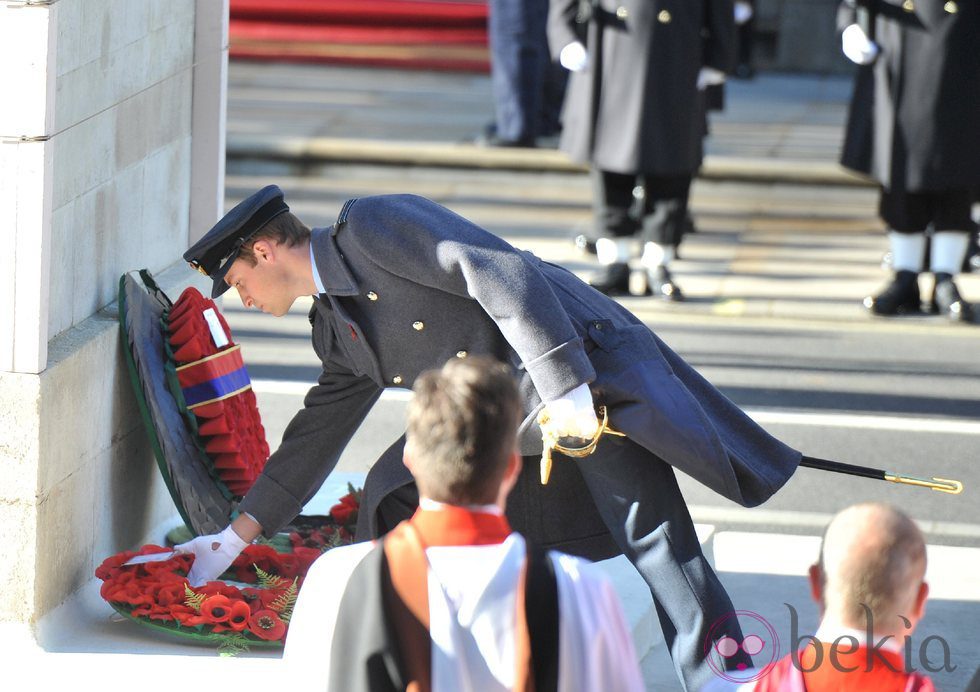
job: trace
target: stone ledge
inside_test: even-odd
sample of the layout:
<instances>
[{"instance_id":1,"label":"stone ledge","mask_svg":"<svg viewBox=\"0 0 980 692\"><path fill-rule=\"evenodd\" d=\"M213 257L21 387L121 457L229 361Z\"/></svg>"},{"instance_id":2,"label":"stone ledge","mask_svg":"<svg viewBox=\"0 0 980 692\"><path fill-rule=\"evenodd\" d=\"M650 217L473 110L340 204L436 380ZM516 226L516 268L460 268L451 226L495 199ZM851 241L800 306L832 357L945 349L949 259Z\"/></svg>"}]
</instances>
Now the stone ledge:
<instances>
[{"instance_id":1,"label":"stone ledge","mask_svg":"<svg viewBox=\"0 0 980 692\"><path fill-rule=\"evenodd\" d=\"M236 160L267 160L293 163L304 166L318 162L340 162L400 166L416 166L558 172L570 173L585 172L588 167L572 162L564 153L551 149L491 148L461 143L399 141L319 137L274 137L238 134L228 134L227 157ZM870 187L875 183L849 172L836 163L790 159L741 157L708 155L698 175L703 179L766 183L789 183L805 185L828 185L852 187Z\"/></svg>"}]
</instances>

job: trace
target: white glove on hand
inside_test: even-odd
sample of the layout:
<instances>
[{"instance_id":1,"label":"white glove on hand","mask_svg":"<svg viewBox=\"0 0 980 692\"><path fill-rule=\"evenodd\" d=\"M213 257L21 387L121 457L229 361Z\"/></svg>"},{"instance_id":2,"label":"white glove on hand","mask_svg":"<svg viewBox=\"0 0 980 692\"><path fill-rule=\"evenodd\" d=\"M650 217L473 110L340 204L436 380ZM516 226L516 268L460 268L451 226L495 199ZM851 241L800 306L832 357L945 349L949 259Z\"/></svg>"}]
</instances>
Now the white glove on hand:
<instances>
[{"instance_id":1,"label":"white glove on hand","mask_svg":"<svg viewBox=\"0 0 980 692\"><path fill-rule=\"evenodd\" d=\"M737 25L743 25L751 19L754 13L752 5L745 0L737 0L734 5L734 20Z\"/></svg>"},{"instance_id":2,"label":"white glove on hand","mask_svg":"<svg viewBox=\"0 0 980 692\"><path fill-rule=\"evenodd\" d=\"M229 525L219 534L200 536L174 547L174 552L191 554L195 556L188 578L191 586L196 587L216 579L225 571L248 544Z\"/></svg>"},{"instance_id":3,"label":"white glove on hand","mask_svg":"<svg viewBox=\"0 0 980 692\"><path fill-rule=\"evenodd\" d=\"M880 52L879 46L868 38L861 26L857 24L852 24L845 28L842 34L842 50L846 57L853 62L860 65L869 65L876 59Z\"/></svg>"},{"instance_id":4,"label":"white glove on hand","mask_svg":"<svg viewBox=\"0 0 980 692\"><path fill-rule=\"evenodd\" d=\"M598 429L598 422L591 393L587 384L582 384L563 397L546 404L545 409L548 416L548 421L543 427L543 432L559 437L574 437L590 439L595 435Z\"/></svg>"},{"instance_id":5,"label":"white glove on hand","mask_svg":"<svg viewBox=\"0 0 980 692\"><path fill-rule=\"evenodd\" d=\"M699 72L697 78L697 90L703 90L708 86L724 84L726 78L725 73L714 68L708 67L702 67Z\"/></svg>"},{"instance_id":6,"label":"white glove on hand","mask_svg":"<svg viewBox=\"0 0 980 692\"><path fill-rule=\"evenodd\" d=\"M562 66L573 72L577 72L586 68L588 64L588 55L585 47L581 42L575 41L565 46L561 51L559 55L559 61Z\"/></svg>"}]
</instances>

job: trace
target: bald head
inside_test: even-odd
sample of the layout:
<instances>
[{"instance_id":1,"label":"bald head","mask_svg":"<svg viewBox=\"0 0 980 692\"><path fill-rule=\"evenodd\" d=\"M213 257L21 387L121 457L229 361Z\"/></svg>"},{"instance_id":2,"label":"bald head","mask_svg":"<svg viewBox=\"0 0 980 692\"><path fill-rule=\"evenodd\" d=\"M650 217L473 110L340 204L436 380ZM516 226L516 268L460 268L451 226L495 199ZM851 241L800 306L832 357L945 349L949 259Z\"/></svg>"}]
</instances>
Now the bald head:
<instances>
[{"instance_id":1,"label":"bald head","mask_svg":"<svg viewBox=\"0 0 980 692\"><path fill-rule=\"evenodd\" d=\"M920 617L923 583L926 566L925 544L921 531L911 519L893 507L877 503L853 505L836 515L826 529L821 548L820 563L822 600L826 615L832 616L845 626L863 628L867 622L862 603L870 609L876 626L886 630L896 626L901 616L913 621Z\"/></svg>"}]
</instances>

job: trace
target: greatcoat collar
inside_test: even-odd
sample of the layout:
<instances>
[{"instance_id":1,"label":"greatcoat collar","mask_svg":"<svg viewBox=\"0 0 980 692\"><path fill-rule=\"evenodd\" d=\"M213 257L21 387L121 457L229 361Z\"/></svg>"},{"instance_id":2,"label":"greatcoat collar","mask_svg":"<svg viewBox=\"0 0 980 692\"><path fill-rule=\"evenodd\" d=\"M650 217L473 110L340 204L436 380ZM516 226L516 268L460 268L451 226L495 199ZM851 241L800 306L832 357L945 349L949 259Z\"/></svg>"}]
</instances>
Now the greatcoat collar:
<instances>
[{"instance_id":1,"label":"greatcoat collar","mask_svg":"<svg viewBox=\"0 0 980 692\"><path fill-rule=\"evenodd\" d=\"M357 295L360 291L358 286L345 261L336 243L337 225L329 228L318 228L312 229L311 240L315 257L316 269L319 275L326 294L337 296L350 296Z\"/></svg>"}]
</instances>

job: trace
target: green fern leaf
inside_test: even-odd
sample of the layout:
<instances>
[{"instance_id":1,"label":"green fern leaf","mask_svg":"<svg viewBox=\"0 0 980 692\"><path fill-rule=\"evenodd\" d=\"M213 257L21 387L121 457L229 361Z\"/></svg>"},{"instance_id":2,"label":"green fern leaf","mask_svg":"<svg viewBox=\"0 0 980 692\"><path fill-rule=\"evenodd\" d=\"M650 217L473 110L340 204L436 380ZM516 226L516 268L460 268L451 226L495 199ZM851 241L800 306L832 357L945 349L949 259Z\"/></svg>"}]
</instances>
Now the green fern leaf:
<instances>
[{"instance_id":1,"label":"green fern leaf","mask_svg":"<svg viewBox=\"0 0 980 692\"><path fill-rule=\"evenodd\" d=\"M287 580L275 575L269 573L263 570L257 565L253 565L258 575L260 588L267 589L278 589L283 587L287 582Z\"/></svg>"},{"instance_id":2,"label":"green fern leaf","mask_svg":"<svg viewBox=\"0 0 980 692\"><path fill-rule=\"evenodd\" d=\"M185 583L185 605L191 608L196 612L200 612L203 602L206 598L206 594L199 594L193 591L188 584Z\"/></svg>"},{"instance_id":3,"label":"green fern leaf","mask_svg":"<svg viewBox=\"0 0 980 692\"><path fill-rule=\"evenodd\" d=\"M298 578L294 578L292 583L285 592L284 592L270 604L270 608L279 613L280 617L284 622L288 623L291 617L294 608L298 593Z\"/></svg>"}]
</instances>

